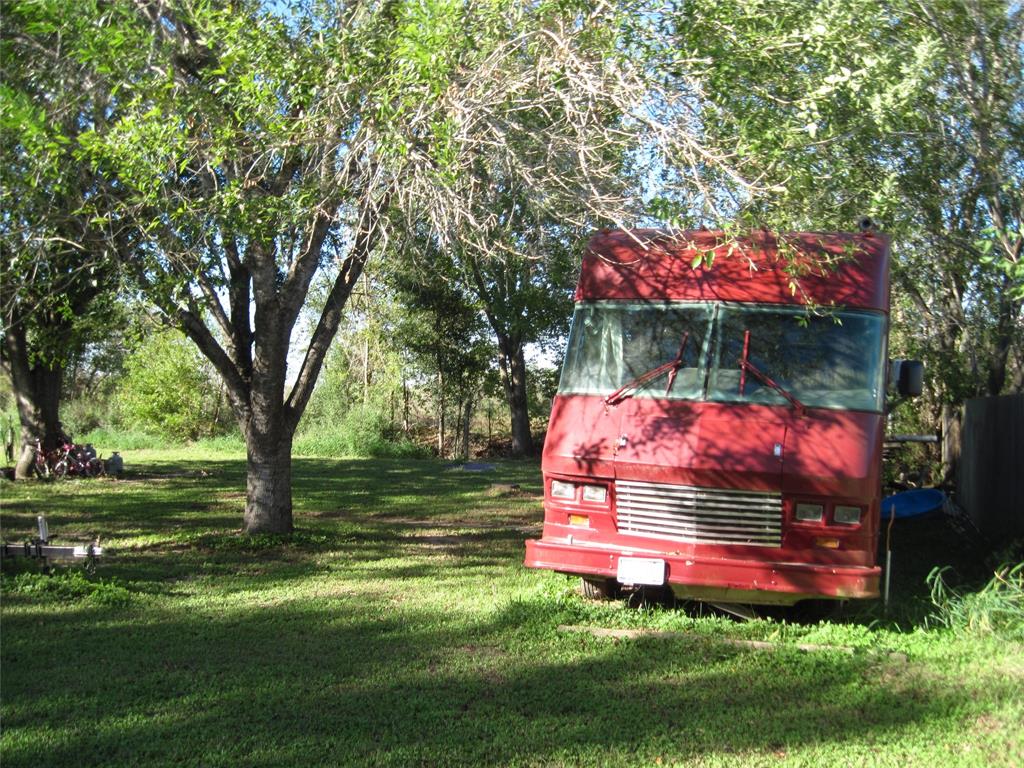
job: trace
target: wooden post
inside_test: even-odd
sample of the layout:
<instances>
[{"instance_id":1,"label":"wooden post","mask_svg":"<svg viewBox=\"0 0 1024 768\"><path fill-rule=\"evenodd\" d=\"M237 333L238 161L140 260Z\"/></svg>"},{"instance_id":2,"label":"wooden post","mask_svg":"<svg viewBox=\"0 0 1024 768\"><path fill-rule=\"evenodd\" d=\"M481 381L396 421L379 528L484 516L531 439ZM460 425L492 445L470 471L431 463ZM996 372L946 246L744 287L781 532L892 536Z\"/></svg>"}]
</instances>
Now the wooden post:
<instances>
[{"instance_id":1,"label":"wooden post","mask_svg":"<svg viewBox=\"0 0 1024 768\"><path fill-rule=\"evenodd\" d=\"M956 484L961 452L961 430L963 419L963 406L943 405L941 413L942 429L942 482L947 485Z\"/></svg>"}]
</instances>

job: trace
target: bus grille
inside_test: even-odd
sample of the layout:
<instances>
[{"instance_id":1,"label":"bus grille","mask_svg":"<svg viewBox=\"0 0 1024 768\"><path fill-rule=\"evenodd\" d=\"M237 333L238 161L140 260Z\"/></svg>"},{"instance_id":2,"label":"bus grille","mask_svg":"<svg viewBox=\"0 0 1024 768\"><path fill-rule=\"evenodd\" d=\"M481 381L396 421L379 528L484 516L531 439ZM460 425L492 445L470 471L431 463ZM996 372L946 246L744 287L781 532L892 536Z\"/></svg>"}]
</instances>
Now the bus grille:
<instances>
[{"instance_id":1,"label":"bus grille","mask_svg":"<svg viewBox=\"0 0 1024 768\"><path fill-rule=\"evenodd\" d=\"M706 544L724 544L781 547L782 502L780 493L771 493L625 481L615 481L618 530L622 533Z\"/></svg>"}]
</instances>

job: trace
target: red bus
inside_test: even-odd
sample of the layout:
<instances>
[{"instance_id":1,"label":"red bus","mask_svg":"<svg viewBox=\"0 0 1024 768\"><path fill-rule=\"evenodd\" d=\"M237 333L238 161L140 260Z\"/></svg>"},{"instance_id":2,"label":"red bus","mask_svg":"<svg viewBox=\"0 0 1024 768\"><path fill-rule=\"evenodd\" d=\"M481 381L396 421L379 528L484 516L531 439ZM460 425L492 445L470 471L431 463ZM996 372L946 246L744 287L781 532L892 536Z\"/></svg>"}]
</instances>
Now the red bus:
<instances>
[{"instance_id":1,"label":"red bus","mask_svg":"<svg viewBox=\"0 0 1024 768\"><path fill-rule=\"evenodd\" d=\"M620 585L666 585L680 597L711 602L791 605L805 599L877 598L881 570L876 563L881 493L881 458L886 405L889 290L888 239L882 234L757 233L738 241L709 230L670 235L652 230L602 232L591 239L584 256L568 346L543 451L544 522L542 538L526 542L525 565L581 576L588 595L609 595Z\"/></svg>"}]
</instances>

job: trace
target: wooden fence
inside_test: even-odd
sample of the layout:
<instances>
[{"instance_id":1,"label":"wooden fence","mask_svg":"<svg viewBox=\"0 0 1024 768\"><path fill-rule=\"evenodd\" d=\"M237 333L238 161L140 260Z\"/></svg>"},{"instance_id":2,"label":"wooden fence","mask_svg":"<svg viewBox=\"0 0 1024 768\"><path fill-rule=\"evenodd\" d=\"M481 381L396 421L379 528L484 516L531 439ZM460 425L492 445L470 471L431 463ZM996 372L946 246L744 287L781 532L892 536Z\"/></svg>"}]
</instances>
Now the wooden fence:
<instances>
[{"instance_id":1,"label":"wooden fence","mask_svg":"<svg viewBox=\"0 0 1024 768\"><path fill-rule=\"evenodd\" d=\"M957 501L968 513L982 532L994 540L1008 542L1012 539L1024 537L1024 394L972 399L965 404L960 437L960 451L957 475Z\"/></svg>"}]
</instances>

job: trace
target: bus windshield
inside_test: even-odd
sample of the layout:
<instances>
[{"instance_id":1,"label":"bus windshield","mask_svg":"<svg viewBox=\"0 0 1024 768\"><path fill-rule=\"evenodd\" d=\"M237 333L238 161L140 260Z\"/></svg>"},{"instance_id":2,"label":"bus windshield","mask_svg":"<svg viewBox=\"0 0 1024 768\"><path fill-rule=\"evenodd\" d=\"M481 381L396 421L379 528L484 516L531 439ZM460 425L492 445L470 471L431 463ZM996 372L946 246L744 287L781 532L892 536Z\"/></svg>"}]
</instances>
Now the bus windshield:
<instances>
[{"instance_id":1,"label":"bus windshield","mask_svg":"<svg viewBox=\"0 0 1024 768\"><path fill-rule=\"evenodd\" d=\"M844 310L817 316L800 307L654 302L590 302L577 304L558 393L611 396L626 384L632 388L631 396L786 405L790 403L780 389L808 407L882 412L884 393L884 316L877 313ZM741 372L743 358L778 386L771 387L761 378ZM653 378L647 375L660 367L666 372ZM674 370L672 386L666 386Z\"/></svg>"}]
</instances>

